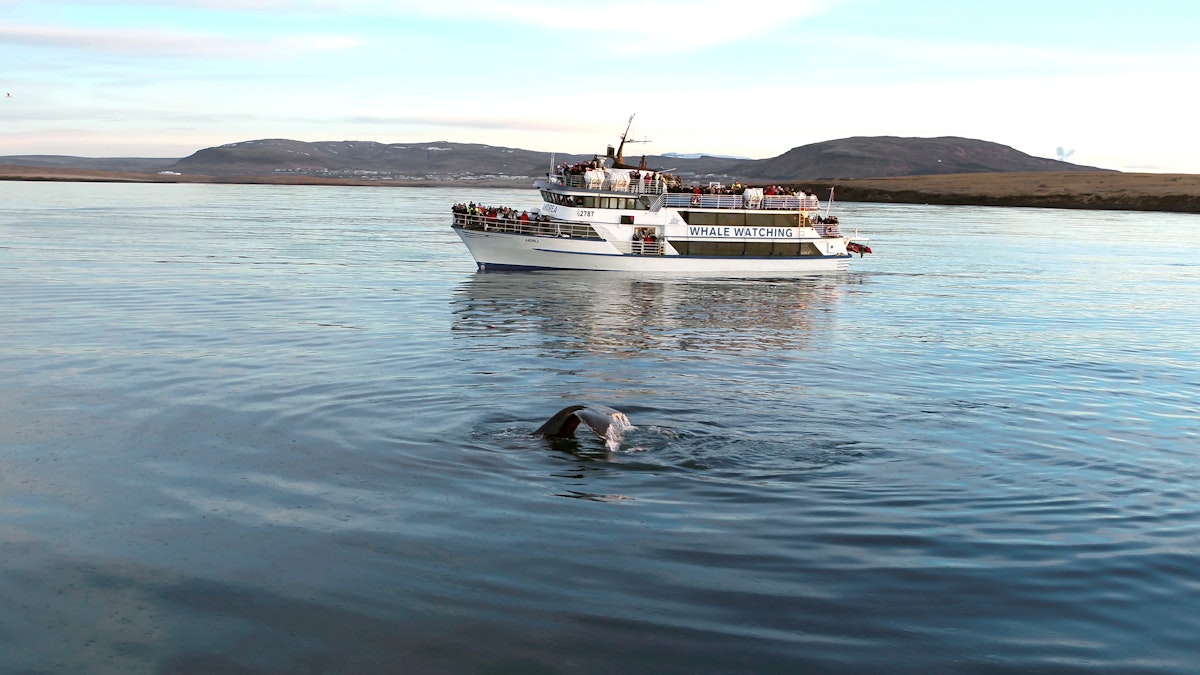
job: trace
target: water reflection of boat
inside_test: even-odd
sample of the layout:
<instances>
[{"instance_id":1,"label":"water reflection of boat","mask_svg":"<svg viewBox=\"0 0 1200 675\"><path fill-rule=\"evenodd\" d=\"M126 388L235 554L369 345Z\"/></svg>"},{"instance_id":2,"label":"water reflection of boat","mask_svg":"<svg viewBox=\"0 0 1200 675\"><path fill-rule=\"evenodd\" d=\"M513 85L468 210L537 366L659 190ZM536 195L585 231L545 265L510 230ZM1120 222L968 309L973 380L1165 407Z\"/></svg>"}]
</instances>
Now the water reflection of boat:
<instances>
[{"instance_id":1,"label":"water reflection of boat","mask_svg":"<svg viewBox=\"0 0 1200 675\"><path fill-rule=\"evenodd\" d=\"M555 341L556 348L633 355L653 349L664 353L731 352L805 348L833 325L832 308L850 278L821 276L780 280L700 279L681 280L608 273L542 272L530 274L475 274L459 286L452 303L454 333L462 338L484 336L502 341L532 334Z\"/></svg>"},{"instance_id":2,"label":"water reflection of boat","mask_svg":"<svg viewBox=\"0 0 1200 675\"><path fill-rule=\"evenodd\" d=\"M553 269L735 276L784 276L847 269L853 253L870 253L864 239L843 235L837 220L813 193L770 186L685 185L676 176L649 167L625 165L623 153L628 127L617 150L609 146L606 158L556 168L536 184L544 203L534 212L471 203L454 205L453 227L474 258L480 270L525 269Z\"/></svg>"}]
</instances>

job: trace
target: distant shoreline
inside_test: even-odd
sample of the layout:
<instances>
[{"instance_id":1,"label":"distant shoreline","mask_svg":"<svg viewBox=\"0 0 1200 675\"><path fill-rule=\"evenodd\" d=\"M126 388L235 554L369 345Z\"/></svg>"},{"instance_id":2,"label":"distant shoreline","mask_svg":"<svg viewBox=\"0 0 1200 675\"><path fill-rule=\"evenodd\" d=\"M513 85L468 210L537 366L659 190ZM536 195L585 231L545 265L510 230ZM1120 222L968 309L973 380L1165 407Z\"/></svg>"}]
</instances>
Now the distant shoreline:
<instances>
[{"instance_id":1,"label":"distant shoreline","mask_svg":"<svg viewBox=\"0 0 1200 675\"><path fill-rule=\"evenodd\" d=\"M992 206L1200 213L1200 175L1103 172L1023 172L910 176L867 179L843 179L826 181L836 188L835 198L847 201Z\"/></svg>"},{"instance_id":2,"label":"distant shoreline","mask_svg":"<svg viewBox=\"0 0 1200 675\"><path fill-rule=\"evenodd\" d=\"M985 173L911 176L865 179L831 179L803 181L799 184L826 199L831 186L837 201L1054 208L1190 213L1200 213L1200 175L1103 172L1031 172L1013 173L991 172ZM485 188L524 188L530 186L530 179L508 180L491 179L474 181L370 180L323 178L303 176L252 176L220 177L204 175L179 175L0 165L0 181L31 181L150 183L189 183L364 186L376 187Z\"/></svg>"}]
</instances>

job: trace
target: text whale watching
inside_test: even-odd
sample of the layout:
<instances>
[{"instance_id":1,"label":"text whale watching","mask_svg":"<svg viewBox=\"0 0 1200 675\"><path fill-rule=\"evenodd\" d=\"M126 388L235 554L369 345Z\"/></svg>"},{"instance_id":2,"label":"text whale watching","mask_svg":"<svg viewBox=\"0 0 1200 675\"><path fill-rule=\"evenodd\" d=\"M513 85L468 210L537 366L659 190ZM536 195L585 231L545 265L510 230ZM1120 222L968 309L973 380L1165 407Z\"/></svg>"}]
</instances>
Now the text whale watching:
<instances>
[{"instance_id":1,"label":"text whale watching","mask_svg":"<svg viewBox=\"0 0 1200 675\"><path fill-rule=\"evenodd\" d=\"M625 165L623 152L629 130L628 125L617 150L609 146L606 157L572 165L562 163L535 184L543 199L540 209L532 212L470 203L453 206L453 226L481 270L547 269L770 276L846 270L854 253L870 253L865 237L843 235L837 217L830 214L833 192L823 211L817 195L770 186L685 185L678 177L646 166L644 157L638 166Z\"/></svg>"}]
</instances>

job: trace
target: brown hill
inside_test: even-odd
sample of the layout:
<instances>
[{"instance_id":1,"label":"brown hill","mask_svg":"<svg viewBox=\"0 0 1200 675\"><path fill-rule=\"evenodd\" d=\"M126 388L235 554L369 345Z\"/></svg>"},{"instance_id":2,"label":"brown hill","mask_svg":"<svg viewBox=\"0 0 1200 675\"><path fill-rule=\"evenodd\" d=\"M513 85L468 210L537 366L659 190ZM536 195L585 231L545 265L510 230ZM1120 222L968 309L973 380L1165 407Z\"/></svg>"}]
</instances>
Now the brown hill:
<instances>
[{"instance_id":1,"label":"brown hill","mask_svg":"<svg viewBox=\"0 0 1200 675\"><path fill-rule=\"evenodd\" d=\"M799 180L997 172L1098 171L1102 169L1031 156L1001 144L958 137L922 138L880 137L854 137L800 146L772 159L758 160L705 156L688 157L653 155L644 158L649 166L680 175L685 181L740 180L789 182ZM544 175L553 161L578 161L591 156L549 153L478 144L464 144L441 141L404 144L387 144L360 141L306 142L283 139L263 139L204 149L175 163L170 169L184 173L229 176L276 174L320 175L346 178L372 172L402 179L427 178L451 179L497 177L529 178Z\"/></svg>"},{"instance_id":2,"label":"brown hill","mask_svg":"<svg viewBox=\"0 0 1200 675\"><path fill-rule=\"evenodd\" d=\"M529 179L546 175L553 163L582 161L596 156L533 151L496 146L440 141L398 144L356 141L303 142L285 139L265 139L235 143L201 150L175 163L170 169L186 174L202 174L225 177L253 175L288 174L350 178L366 174L385 174L402 179L434 178L443 180L506 177ZM725 171L745 160L712 157L684 158L651 156L646 159L649 165L659 168L672 168L690 177L696 173L734 175Z\"/></svg>"},{"instance_id":3,"label":"brown hill","mask_svg":"<svg viewBox=\"0 0 1200 675\"><path fill-rule=\"evenodd\" d=\"M853 178L997 172L1098 171L1104 170L1050 159L1034 157L1001 144L959 137L915 138L885 136L881 137L855 137L828 141L797 147L775 158L751 162L739 168L747 178L764 181L787 181L811 179Z\"/></svg>"},{"instance_id":4,"label":"brown hill","mask_svg":"<svg viewBox=\"0 0 1200 675\"><path fill-rule=\"evenodd\" d=\"M179 160L175 158L141 158L131 157L97 158L57 155L12 155L0 157L0 162L6 165L47 168L48 169L69 169L99 171L134 172L154 172L167 169Z\"/></svg>"},{"instance_id":5,"label":"brown hill","mask_svg":"<svg viewBox=\"0 0 1200 675\"><path fill-rule=\"evenodd\" d=\"M369 176L391 180L529 179L545 175L553 162L588 160L592 155L555 154L514 148L440 141L398 144L357 141L306 142L284 139L259 139L206 148L180 160L125 158L76 158L56 156L0 157L0 163L51 168L149 172L163 170L222 179L281 176L354 179ZM1033 157L1001 144L956 137L929 138L855 137L799 146L777 157L760 160L706 156L650 155L644 161L651 167L678 175L687 182L728 181L787 182L821 179L994 172L1071 171L1100 171L1060 161ZM627 161L638 162L640 157L627 157Z\"/></svg>"},{"instance_id":6,"label":"brown hill","mask_svg":"<svg viewBox=\"0 0 1200 675\"><path fill-rule=\"evenodd\" d=\"M175 163L171 169L183 173L199 173L220 176L274 173L321 173L383 172L423 176L473 174L503 174L527 176L543 174L549 169L549 154L545 153L475 144L460 144L441 141L404 144L388 144L360 141L305 142L283 139L265 139L235 143L201 150Z\"/></svg>"}]
</instances>

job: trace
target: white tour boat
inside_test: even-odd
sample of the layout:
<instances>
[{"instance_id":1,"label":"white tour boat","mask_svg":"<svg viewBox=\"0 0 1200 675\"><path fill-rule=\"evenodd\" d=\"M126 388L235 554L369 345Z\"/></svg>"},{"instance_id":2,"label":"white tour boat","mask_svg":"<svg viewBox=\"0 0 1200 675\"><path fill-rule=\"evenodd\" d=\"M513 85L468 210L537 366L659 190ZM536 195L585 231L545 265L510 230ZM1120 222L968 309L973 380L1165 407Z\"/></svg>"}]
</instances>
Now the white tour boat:
<instances>
[{"instance_id":1,"label":"white tour boat","mask_svg":"<svg viewBox=\"0 0 1200 675\"><path fill-rule=\"evenodd\" d=\"M531 212L472 204L454 206L453 226L482 270L521 270L542 269L764 276L781 276L847 269L853 255L871 252L864 239L842 234L836 217L822 211L816 195L761 187L685 186L674 176L645 167L625 165L622 157L628 127L615 154L610 145L606 157L573 166L561 165L535 184L544 200L539 210Z\"/></svg>"}]
</instances>

